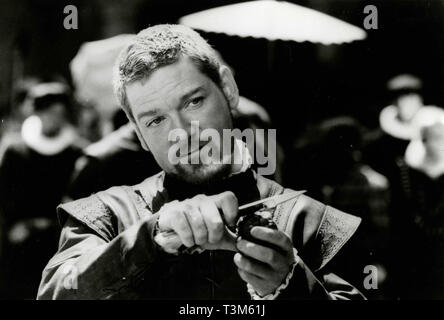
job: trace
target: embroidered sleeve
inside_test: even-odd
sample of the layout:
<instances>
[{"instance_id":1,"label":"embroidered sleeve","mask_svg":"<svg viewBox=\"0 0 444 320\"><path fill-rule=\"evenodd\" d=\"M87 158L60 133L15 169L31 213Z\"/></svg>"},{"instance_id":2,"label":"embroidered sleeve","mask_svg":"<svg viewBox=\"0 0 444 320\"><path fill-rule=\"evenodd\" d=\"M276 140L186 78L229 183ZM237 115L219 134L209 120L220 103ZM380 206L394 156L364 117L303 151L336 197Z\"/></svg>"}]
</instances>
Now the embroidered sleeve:
<instances>
[{"instance_id":1,"label":"embroidered sleeve","mask_svg":"<svg viewBox=\"0 0 444 320\"><path fill-rule=\"evenodd\" d=\"M321 253L322 261L320 267L316 271L322 269L337 253L356 231L361 221L361 218L348 214L329 206L326 206L325 212L317 233L317 237L321 242Z\"/></svg>"}]
</instances>

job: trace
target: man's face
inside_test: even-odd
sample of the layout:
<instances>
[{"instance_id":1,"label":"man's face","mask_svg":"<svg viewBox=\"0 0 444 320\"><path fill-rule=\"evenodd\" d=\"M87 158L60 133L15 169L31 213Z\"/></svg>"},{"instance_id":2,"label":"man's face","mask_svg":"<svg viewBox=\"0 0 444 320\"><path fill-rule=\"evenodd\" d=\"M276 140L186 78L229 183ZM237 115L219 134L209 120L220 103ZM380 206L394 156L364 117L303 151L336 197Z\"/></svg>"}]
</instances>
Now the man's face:
<instances>
[{"instance_id":1,"label":"man's face","mask_svg":"<svg viewBox=\"0 0 444 320\"><path fill-rule=\"evenodd\" d=\"M35 112L40 119L42 123L42 131L44 135L49 136L53 136L57 135L66 123L66 114L65 109L66 109L64 105L60 103L55 103L50 106L44 110Z\"/></svg>"},{"instance_id":2,"label":"man's face","mask_svg":"<svg viewBox=\"0 0 444 320\"><path fill-rule=\"evenodd\" d=\"M202 183L210 180L217 175L223 174L229 170L229 165L217 164L191 164L191 160L186 164L173 164L168 156L170 147L178 141L168 141L169 132L175 129L183 129L187 134L187 138L180 143L184 143L191 138L198 142L195 148L188 142L186 152L180 153L179 156L188 158L199 156L202 148L208 143L213 142L201 141L195 131L191 129L191 121L199 121L199 131L209 128L215 129L222 138L222 129L231 129L233 125L230 107L228 100L221 89L203 73L199 69L189 58L183 57L173 64L162 67L153 72L146 80L134 82L126 87L127 96L131 110L134 116L140 139L152 153L157 162L165 172L176 176L190 183Z\"/></svg>"},{"instance_id":3,"label":"man's face","mask_svg":"<svg viewBox=\"0 0 444 320\"><path fill-rule=\"evenodd\" d=\"M406 121L407 122L411 120L415 116L419 109L423 106L423 102L421 96L417 94L413 93L409 94L407 94L400 96L397 100L397 104L399 112L399 116L402 121Z\"/></svg>"}]
</instances>

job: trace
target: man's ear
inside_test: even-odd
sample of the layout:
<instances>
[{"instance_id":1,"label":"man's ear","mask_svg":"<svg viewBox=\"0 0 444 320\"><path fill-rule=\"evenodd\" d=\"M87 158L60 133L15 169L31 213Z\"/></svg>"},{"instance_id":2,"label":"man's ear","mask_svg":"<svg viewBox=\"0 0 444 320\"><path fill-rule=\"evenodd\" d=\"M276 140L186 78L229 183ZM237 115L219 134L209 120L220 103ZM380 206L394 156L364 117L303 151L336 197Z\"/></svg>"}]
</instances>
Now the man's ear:
<instances>
[{"instance_id":1,"label":"man's ear","mask_svg":"<svg viewBox=\"0 0 444 320\"><path fill-rule=\"evenodd\" d=\"M219 72L221 80L221 85L223 92L227 99L232 110L236 110L238 106L239 100L239 93L237 85L234 79L234 77L231 71L227 66L223 65L219 68Z\"/></svg>"},{"instance_id":2,"label":"man's ear","mask_svg":"<svg viewBox=\"0 0 444 320\"><path fill-rule=\"evenodd\" d=\"M131 123L134 130L135 131L143 149L149 152L150 151L137 125L132 120Z\"/></svg>"}]
</instances>

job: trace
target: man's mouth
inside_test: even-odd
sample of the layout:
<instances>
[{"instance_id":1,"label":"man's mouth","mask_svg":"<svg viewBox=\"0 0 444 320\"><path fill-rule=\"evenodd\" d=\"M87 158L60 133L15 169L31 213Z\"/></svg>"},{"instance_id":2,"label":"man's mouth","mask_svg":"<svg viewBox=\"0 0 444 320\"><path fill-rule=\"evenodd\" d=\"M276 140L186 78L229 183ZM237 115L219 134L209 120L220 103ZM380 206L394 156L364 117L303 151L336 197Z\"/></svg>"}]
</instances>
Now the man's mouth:
<instances>
[{"instance_id":1,"label":"man's mouth","mask_svg":"<svg viewBox=\"0 0 444 320\"><path fill-rule=\"evenodd\" d=\"M203 142L201 143L200 143L198 148L196 148L193 150L187 153L188 154L181 155L181 158L188 157L189 157L196 153L199 153L202 148L207 144L209 143L207 142Z\"/></svg>"}]
</instances>

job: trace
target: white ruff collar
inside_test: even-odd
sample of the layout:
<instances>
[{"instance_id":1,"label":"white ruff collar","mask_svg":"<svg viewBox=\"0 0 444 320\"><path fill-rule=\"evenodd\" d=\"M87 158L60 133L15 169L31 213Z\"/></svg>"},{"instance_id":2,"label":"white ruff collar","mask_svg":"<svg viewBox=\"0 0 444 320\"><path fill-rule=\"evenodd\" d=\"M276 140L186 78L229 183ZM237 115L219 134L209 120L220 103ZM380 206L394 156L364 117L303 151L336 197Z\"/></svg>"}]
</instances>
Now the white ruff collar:
<instances>
[{"instance_id":1,"label":"white ruff collar","mask_svg":"<svg viewBox=\"0 0 444 320\"><path fill-rule=\"evenodd\" d=\"M64 127L58 135L54 137L47 137L42 134L42 125L41 121L39 117L34 115L29 117L23 122L21 130L21 135L26 145L42 155L54 155L62 151L71 145L77 139L77 135L75 131L72 127Z\"/></svg>"},{"instance_id":2,"label":"white ruff collar","mask_svg":"<svg viewBox=\"0 0 444 320\"><path fill-rule=\"evenodd\" d=\"M398 119L398 111L396 106L391 105L384 108L381 112L379 117L381 129L388 134L396 138L404 140L411 140L419 137L421 127L432 124L434 122L439 118L444 117L444 110L434 106L422 106L410 122L404 123Z\"/></svg>"},{"instance_id":3,"label":"white ruff collar","mask_svg":"<svg viewBox=\"0 0 444 320\"><path fill-rule=\"evenodd\" d=\"M426 154L425 148L421 140L419 139L413 139L409 144L406 150L405 155L405 160L408 166L414 168L418 168L422 166L423 165Z\"/></svg>"},{"instance_id":4,"label":"white ruff collar","mask_svg":"<svg viewBox=\"0 0 444 320\"><path fill-rule=\"evenodd\" d=\"M380 125L382 130L388 134L396 138L404 140L408 140L412 139L416 137L417 129L413 127L412 123L404 123L398 119L398 111L395 106L391 105L386 107L381 111L380 116Z\"/></svg>"},{"instance_id":5,"label":"white ruff collar","mask_svg":"<svg viewBox=\"0 0 444 320\"><path fill-rule=\"evenodd\" d=\"M411 141L406 150L405 155L405 162L409 167L423 172L432 178L436 178L444 174L444 159L439 160L433 164L429 164L427 161L427 156L425 147L420 139L416 139Z\"/></svg>"}]
</instances>

